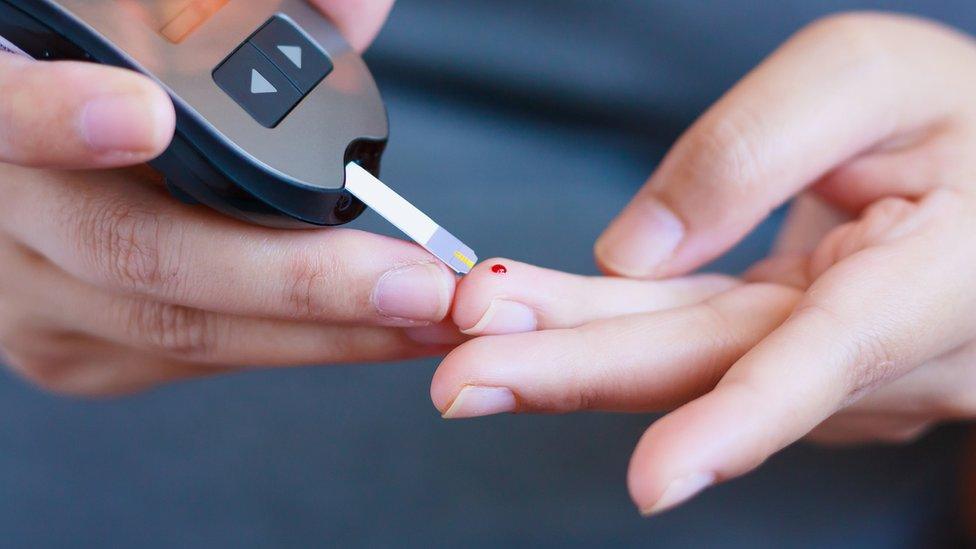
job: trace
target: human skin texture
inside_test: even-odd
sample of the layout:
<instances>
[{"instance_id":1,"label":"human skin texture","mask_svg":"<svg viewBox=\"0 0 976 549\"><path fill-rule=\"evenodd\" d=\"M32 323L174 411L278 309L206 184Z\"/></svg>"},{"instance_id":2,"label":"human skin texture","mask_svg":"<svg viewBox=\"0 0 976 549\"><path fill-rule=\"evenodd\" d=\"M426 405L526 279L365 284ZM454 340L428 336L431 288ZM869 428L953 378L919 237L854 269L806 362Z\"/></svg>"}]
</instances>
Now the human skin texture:
<instances>
[{"instance_id":1,"label":"human skin texture","mask_svg":"<svg viewBox=\"0 0 976 549\"><path fill-rule=\"evenodd\" d=\"M674 507L712 485L743 475L802 437L829 443L912 440L936 423L976 416L976 71L976 47L970 37L930 21L892 14L850 13L819 20L795 35L709 109L677 142L645 186L595 244L596 258L608 277L584 278L499 258L485 262L460 284L453 313L454 322L475 339L450 353L432 380L432 402L449 419L501 413L563 413L584 410L668 413L649 427L632 454L627 486L641 513L654 514ZM687 274L731 248L776 207L796 198L773 253L740 278ZM487 266L500 263L508 267L505 277L492 273Z\"/></svg>"},{"instance_id":2,"label":"human skin texture","mask_svg":"<svg viewBox=\"0 0 976 549\"><path fill-rule=\"evenodd\" d=\"M440 324L448 316L456 277L427 252L404 241L346 229L322 231L277 231L244 224L203 208L186 207L169 198L158 176L141 165L166 149L174 130L174 109L166 93L147 78L121 69L88 63L32 61L14 54L0 55L0 209L0 349L7 365L49 390L80 395L110 395L148 388L160 383L249 367L400 359L444 352L443 342L457 339ZM372 40L385 19L393 0L315 0L315 4L334 21L355 47L362 49Z\"/></svg>"}]
</instances>

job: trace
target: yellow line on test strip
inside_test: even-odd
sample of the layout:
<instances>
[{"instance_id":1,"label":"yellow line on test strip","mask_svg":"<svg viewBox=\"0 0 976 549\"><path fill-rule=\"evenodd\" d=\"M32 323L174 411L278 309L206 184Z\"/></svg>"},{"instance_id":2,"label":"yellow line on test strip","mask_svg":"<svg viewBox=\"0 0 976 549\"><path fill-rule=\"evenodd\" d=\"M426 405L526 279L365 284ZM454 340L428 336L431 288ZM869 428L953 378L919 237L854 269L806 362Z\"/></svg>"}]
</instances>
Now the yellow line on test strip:
<instances>
[{"instance_id":1,"label":"yellow line on test strip","mask_svg":"<svg viewBox=\"0 0 976 549\"><path fill-rule=\"evenodd\" d=\"M473 250L440 226L436 222L358 164L352 162L347 165L345 188L379 214L458 273L467 275L477 262L477 255Z\"/></svg>"},{"instance_id":2,"label":"yellow line on test strip","mask_svg":"<svg viewBox=\"0 0 976 549\"><path fill-rule=\"evenodd\" d=\"M475 266L475 262L466 256L466 255L459 251L455 251L453 256L464 264L468 266L469 269L471 269Z\"/></svg>"}]
</instances>

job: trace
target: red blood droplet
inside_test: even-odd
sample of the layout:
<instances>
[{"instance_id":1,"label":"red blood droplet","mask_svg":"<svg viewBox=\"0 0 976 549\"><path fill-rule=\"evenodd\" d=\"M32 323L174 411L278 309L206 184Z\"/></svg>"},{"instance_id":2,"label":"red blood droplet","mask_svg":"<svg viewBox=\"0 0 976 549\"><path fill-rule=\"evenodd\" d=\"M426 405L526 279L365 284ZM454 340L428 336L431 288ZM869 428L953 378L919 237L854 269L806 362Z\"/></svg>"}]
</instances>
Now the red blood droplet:
<instances>
[{"instance_id":1,"label":"red blood droplet","mask_svg":"<svg viewBox=\"0 0 976 549\"><path fill-rule=\"evenodd\" d=\"M507 273L507 269L504 265L500 264L495 264L491 269L493 273L500 274L505 274Z\"/></svg>"}]
</instances>

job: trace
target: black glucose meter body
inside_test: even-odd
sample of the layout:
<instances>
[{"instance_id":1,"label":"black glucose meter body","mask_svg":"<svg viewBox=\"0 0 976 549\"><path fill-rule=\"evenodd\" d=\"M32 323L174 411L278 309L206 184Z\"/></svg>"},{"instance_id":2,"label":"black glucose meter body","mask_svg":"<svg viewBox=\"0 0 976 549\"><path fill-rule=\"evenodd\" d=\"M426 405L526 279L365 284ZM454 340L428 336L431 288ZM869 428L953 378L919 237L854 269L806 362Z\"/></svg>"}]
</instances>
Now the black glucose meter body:
<instances>
[{"instance_id":1,"label":"black glucose meter body","mask_svg":"<svg viewBox=\"0 0 976 549\"><path fill-rule=\"evenodd\" d=\"M345 189L346 165L353 161L376 177L388 134L386 110L372 77L363 61L326 18L302 0L0 0L0 47L39 59L88 60L138 71L158 81L172 97L177 113L177 130L171 146L150 165L164 174L173 194L185 201L198 202L243 220L271 227L300 228L340 225L357 218L367 206Z\"/></svg>"}]
</instances>

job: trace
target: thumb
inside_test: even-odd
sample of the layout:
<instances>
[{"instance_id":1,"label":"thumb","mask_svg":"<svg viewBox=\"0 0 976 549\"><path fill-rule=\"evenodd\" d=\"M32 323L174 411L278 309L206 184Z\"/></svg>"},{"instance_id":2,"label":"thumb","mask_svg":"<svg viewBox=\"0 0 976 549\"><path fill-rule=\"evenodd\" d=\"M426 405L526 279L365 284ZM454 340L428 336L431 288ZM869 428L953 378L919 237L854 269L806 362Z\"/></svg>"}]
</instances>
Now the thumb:
<instances>
[{"instance_id":1,"label":"thumb","mask_svg":"<svg viewBox=\"0 0 976 549\"><path fill-rule=\"evenodd\" d=\"M147 78L129 71L91 63L34 61L14 54L0 54L0 161L32 167L73 168L108 168L142 163L160 154L171 140L175 123L174 109L170 99L160 87Z\"/></svg>"},{"instance_id":2,"label":"thumb","mask_svg":"<svg viewBox=\"0 0 976 549\"><path fill-rule=\"evenodd\" d=\"M633 277L665 277L689 272L728 250L780 204L858 154L881 147L898 136L928 127L961 108L973 88L956 82L959 74L971 74L976 62L976 50L968 40L944 28L902 16L857 14L838 16L816 23L789 41L717 103L681 137L652 178L599 239L595 250L599 263L607 272Z\"/></svg>"}]
</instances>

